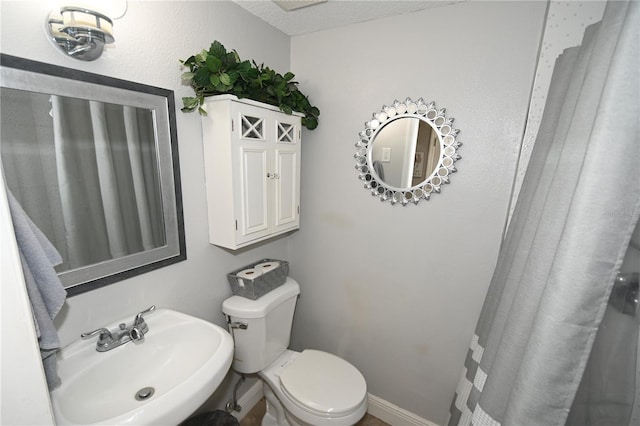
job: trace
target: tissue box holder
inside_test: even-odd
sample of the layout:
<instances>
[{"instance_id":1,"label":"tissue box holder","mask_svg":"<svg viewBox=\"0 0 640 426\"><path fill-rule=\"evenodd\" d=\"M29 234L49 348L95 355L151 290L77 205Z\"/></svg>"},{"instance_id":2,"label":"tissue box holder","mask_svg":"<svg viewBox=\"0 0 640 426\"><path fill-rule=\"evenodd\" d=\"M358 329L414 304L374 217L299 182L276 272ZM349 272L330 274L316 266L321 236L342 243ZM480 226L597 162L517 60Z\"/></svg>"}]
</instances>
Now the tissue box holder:
<instances>
[{"instance_id":1,"label":"tissue box holder","mask_svg":"<svg viewBox=\"0 0 640 426\"><path fill-rule=\"evenodd\" d=\"M264 259L250 264L228 274L227 277L233 294L250 299L255 300L272 290L283 284L286 280L289 270L289 263L285 261L273 259ZM252 268L259 264L265 262L280 262L279 266L273 270L265 273L252 279L245 278L241 278L235 275L244 270Z\"/></svg>"}]
</instances>

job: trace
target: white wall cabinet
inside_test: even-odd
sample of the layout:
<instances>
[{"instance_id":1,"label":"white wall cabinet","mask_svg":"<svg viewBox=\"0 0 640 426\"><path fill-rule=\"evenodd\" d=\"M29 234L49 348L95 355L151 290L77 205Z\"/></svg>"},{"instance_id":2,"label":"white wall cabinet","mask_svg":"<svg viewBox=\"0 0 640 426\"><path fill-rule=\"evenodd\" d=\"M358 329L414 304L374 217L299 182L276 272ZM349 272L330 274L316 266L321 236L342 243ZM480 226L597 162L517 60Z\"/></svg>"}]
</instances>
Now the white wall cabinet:
<instances>
[{"instance_id":1,"label":"white wall cabinet","mask_svg":"<svg viewBox=\"0 0 640 426\"><path fill-rule=\"evenodd\" d=\"M299 228L301 114L286 115L276 107L247 99L239 99L231 94L209 97L206 101L207 116L202 117L210 243L232 249L238 249L289 231Z\"/></svg>"}]
</instances>

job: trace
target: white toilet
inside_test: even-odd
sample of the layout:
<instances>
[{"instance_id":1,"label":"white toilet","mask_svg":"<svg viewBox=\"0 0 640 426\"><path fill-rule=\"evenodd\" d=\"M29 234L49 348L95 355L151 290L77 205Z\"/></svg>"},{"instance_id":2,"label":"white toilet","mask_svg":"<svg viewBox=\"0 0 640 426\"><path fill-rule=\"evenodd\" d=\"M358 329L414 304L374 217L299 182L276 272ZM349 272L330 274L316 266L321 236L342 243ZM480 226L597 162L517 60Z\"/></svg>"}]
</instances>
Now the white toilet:
<instances>
[{"instance_id":1,"label":"white toilet","mask_svg":"<svg viewBox=\"0 0 640 426\"><path fill-rule=\"evenodd\" d=\"M332 425L339 426L353 425L365 415L367 408L367 393L365 379L355 367L343 359L325 352L314 350L305 350L300 353L288 350L295 306L300 289L296 281L288 277L285 283L256 300L235 296L225 300L222 309L228 320L230 329L235 341L235 349L232 367L236 372L248 374L257 373L265 384L263 388L267 403L267 411L262 421L263 426L311 425L316 426Z\"/></svg>"}]
</instances>

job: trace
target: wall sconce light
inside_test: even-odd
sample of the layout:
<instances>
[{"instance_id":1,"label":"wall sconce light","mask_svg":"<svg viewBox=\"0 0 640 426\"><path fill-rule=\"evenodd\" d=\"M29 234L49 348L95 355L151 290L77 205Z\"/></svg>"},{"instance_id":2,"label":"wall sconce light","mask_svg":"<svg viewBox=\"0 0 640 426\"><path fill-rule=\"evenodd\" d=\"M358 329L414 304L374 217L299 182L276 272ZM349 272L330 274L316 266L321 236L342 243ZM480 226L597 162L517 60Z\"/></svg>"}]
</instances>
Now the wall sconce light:
<instances>
[{"instance_id":1,"label":"wall sconce light","mask_svg":"<svg viewBox=\"0 0 640 426\"><path fill-rule=\"evenodd\" d=\"M112 33L113 21L105 15L86 8L72 6L60 7L59 12L54 10L49 16L46 22L46 28L53 42L68 56L85 61L92 61L100 57L106 44L114 43L114 38Z\"/></svg>"}]
</instances>

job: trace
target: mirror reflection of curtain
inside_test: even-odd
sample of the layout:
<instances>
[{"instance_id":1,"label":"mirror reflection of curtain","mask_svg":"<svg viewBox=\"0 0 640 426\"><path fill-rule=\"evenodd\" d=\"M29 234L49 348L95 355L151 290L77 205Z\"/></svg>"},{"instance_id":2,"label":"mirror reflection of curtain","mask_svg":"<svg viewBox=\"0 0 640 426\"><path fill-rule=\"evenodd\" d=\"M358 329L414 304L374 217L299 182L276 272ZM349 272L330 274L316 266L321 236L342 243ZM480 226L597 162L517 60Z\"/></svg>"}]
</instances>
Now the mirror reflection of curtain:
<instances>
[{"instance_id":1,"label":"mirror reflection of curtain","mask_svg":"<svg viewBox=\"0 0 640 426\"><path fill-rule=\"evenodd\" d=\"M57 96L50 96L50 114L53 118L52 137L41 137L40 151L32 150L27 140L3 136L3 161L5 168L19 156L22 165L10 172L18 176L7 177L7 183L30 216L35 216L34 221L50 222L41 228L54 234L51 239L66 260L59 271L68 270L135 253L164 245L163 223L152 112L148 110ZM46 179L40 191L24 185L12 189L11 181ZM52 118L46 121L31 121L31 127L47 127ZM39 173L38 168L44 168L46 173ZM5 144L11 145L10 149L4 149ZM40 111L39 120L44 120Z\"/></svg>"},{"instance_id":2,"label":"mirror reflection of curtain","mask_svg":"<svg viewBox=\"0 0 640 426\"><path fill-rule=\"evenodd\" d=\"M160 206L160 196L157 184L155 148L151 111L65 97L52 96L52 113L54 121L54 138L58 163L57 169L67 234L67 248L72 268L147 250L163 244L161 209L148 206ZM107 244L95 244L94 238Z\"/></svg>"},{"instance_id":3,"label":"mirror reflection of curtain","mask_svg":"<svg viewBox=\"0 0 640 426\"><path fill-rule=\"evenodd\" d=\"M2 156L2 166L6 184L30 218L43 232L56 248L63 258L65 262L57 267L61 270L69 269L68 265L62 214L62 209L57 177L55 151L51 118L49 114L51 107L48 96L41 94L2 88L0 112L2 116L1 137L0 147Z\"/></svg>"}]
</instances>

